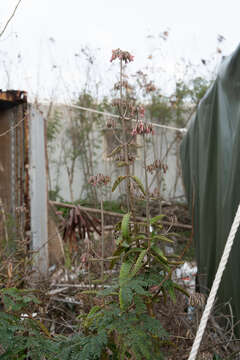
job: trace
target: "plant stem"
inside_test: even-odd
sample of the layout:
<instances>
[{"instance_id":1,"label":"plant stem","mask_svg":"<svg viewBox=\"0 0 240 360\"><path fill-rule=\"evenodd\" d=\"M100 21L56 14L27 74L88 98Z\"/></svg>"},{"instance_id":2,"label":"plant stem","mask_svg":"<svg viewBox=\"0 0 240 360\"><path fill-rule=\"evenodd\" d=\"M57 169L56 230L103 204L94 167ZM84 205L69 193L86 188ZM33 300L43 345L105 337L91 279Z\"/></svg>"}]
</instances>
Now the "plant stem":
<instances>
[{"instance_id":1,"label":"plant stem","mask_svg":"<svg viewBox=\"0 0 240 360\"><path fill-rule=\"evenodd\" d=\"M146 143L145 134L143 134L143 141L144 159L144 163L145 181L145 187L146 197L145 195L146 203L146 213L147 231L146 229L148 240L148 247L150 247L150 212L149 193L148 179L147 168L147 152Z\"/></svg>"},{"instance_id":2,"label":"plant stem","mask_svg":"<svg viewBox=\"0 0 240 360\"><path fill-rule=\"evenodd\" d=\"M160 171L157 170L156 173L157 184L159 192L161 191L161 176ZM158 158L157 156L156 145L155 140L153 135L152 142L154 157L155 162ZM158 201L159 205L159 212L161 215L162 211L162 203L161 196ZM162 141L161 142L162 144Z\"/></svg>"},{"instance_id":3,"label":"plant stem","mask_svg":"<svg viewBox=\"0 0 240 360\"><path fill-rule=\"evenodd\" d=\"M123 103L122 105L123 97L123 67L122 58L120 61L120 114L122 122L122 126L123 136L124 145L123 149L124 149L125 169L125 175L127 176L126 181L126 187L127 203L127 207L129 213L131 209L131 203L130 184L130 171L128 155L128 147L127 138L126 131L127 133L126 119L123 113Z\"/></svg>"},{"instance_id":4,"label":"plant stem","mask_svg":"<svg viewBox=\"0 0 240 360\"><path fill-rule=\"evenodd\" d=\"M102 186L101 188L100 194L101 198L101 256L103 260L104 258L104 221L103 204L103 197ZM101 263L101 279L105 278L104 277L104 259Z\"/></svg>"}]
</instances>

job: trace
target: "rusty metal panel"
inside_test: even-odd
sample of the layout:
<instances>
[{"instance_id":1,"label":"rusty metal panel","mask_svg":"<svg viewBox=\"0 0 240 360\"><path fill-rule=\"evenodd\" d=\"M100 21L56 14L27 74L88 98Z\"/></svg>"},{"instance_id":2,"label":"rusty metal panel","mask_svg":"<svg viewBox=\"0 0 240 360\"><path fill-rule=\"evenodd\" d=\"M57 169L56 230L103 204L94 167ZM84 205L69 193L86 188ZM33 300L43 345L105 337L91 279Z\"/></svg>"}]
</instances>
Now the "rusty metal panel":
<instances>
[{"instance_id":1,"label":"rusty metal panel","mask_svg":"<svg viewBox=\"0 0 240 360\"><path fill-rule=\"evenodd\" d=\"M27 101L25 92L19 91L10 91L2 92L0 89L0 198L1 198L6 212L13 217L15 225L16 227L18 220L16 217L16 209L21 208L19 207L27 208L29 205L24 203L24 186L26 174L25 167L25 133L26 111ZM23 223L25 215L21 215ZM24 223L20 225L24 227Z\"/></svg>"},{"instance_id":2,"label":"rusty metal panel","mask_svg":"<svg viewBox=\"0 0 240 360\"><path fill-rule=\"evenodd\" d=\"M40 112L32 107L28 107L26 93L22 91L10 91L2 92L0 89L0 200L2 201L4 210L8 216L12 218L11 230L13 235L13 240L21 235L26 240L30 239L31 247L34 251L35 268L41 272L45 276L48 270L48 211L47 182L45 150L44 120Z\"/></svg>"},{"instance_id":3,"label":"rusty metal panel","mask_svg":"<svg viewBox=\"0 0 240 360\"><path fill-rule=\"evenodd\" d=\"M7 109L17 106L17 105L27 103L27 94L25 91L13 90L4 91L0 90L0 110Z\"/></svg>"},{"instance_id":4,"label":"rusty metal panel","mask_svg":"<svg viewBox=\"0 0 240 360\"><path fill-rule=\"evenodd\" d=\"M11 135L12 134L8 133L0 138L0 197L3 203L6 212L10 212L11 210L11 165L10 167L11 161ZM9 119L9 111L3 111L2 112L0 108L0 134L4 133L8 130L10 126Z\"/></svg>"},{"instance_id":5,"label":"rusty metal panel","mask_svg":"<svg viewBox=\"0 0 240 360\"><path fill-rule=\"evenodd\" d=\"M48 206L46 165L45 148L45 126L42 114L31 105L29 108L29 146L30 150L29 157L30 194L31 224L31 232L32 248L35 252L35 267L43 276L47 276L48 266Z\"/></svg>"}]
</instances>

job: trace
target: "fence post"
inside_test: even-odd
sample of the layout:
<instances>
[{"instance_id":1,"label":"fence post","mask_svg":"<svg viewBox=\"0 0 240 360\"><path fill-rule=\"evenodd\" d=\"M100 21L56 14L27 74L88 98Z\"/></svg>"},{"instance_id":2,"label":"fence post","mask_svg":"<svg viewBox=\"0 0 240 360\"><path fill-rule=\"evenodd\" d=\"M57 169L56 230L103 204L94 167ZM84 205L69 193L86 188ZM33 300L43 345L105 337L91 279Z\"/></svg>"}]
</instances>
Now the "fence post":
<instances>
[{"instance_id":1,"label":"fence post","mask_svg":"<svg viewBox=\"0 0 240 360\"><path fill-rule=\"evenodd\" d=\"M47 277L49 263L48 248L48 196L46 164L45 122L43 116L37 109L30 105L29 112L29 152L30 150L29 157L30 161L29 165L30 183L30 201L31 223L31 243L33 252L34 268L37 272L37 277Z\"/></svg>"}]
</instances>

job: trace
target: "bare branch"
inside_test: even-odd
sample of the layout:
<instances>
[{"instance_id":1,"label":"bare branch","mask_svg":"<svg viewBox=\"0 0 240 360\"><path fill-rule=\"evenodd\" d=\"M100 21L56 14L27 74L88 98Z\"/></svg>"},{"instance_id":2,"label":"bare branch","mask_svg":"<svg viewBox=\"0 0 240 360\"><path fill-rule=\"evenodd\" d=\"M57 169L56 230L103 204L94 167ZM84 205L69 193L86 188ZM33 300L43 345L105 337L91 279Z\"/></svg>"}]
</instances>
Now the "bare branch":
<instances>
[{"instance_id":1,"label":"bare branch","mask_svg":"<svg viewBox=\"0 0 240 360\"><path fill-rule=\"evenodd\" d=\"M7 27L14 16L18 7L22 0L18 0L18 2L14 9L14 10L11 15L7 21L5 25L0 33L0 36L1 38L4 33Z\"/></svg>"}]
</instances>

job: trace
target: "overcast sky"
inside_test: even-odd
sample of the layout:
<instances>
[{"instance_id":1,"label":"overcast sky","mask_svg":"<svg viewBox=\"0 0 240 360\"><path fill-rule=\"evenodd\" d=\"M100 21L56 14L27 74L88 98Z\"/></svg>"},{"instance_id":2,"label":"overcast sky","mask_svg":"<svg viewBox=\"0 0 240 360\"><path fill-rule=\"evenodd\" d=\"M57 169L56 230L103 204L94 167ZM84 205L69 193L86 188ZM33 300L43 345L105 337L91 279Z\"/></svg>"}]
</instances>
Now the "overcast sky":
<instances>
[{"instance_id":1,"label":"overcast sky","mask_svg":"<svg viewBox=\"0 0 240 360\"><path fill-rule=\"evenodd\" d=\"M96 65L91 75L92 79L107 88L115 74L109 62L111 55L111 50L119 47L125 50L129 50L135 57L135 63L130 65L130 72L151 65L148 56L153 53L152 65L154 63L156 80L160 78L163 71L176 78L180 73L182 68L178 65L181 58L198 65L201 59L208 59L215 55L213 62L217 60L216 52L218 34L222 35L227 39L221 43L222 54L226 55L234 51L239 42L239 24L240 4L239 0L204 0L200 1L192 0L118 0L67 0L22 0L15 16L0 41L0 88L17 88L27 90L31 96L38 96L43 99L53 95L61 98L61 94L66 94L70 97L78 92L86 79L86 67L78 56L82 47L87 45L96 57ZM18 0L0 0L0 24L2 28ZM168 40L164 41L159 35L165 30L169 30ZM203 70L199 66L199 74Z\"/></svg>"}]
</instances>

